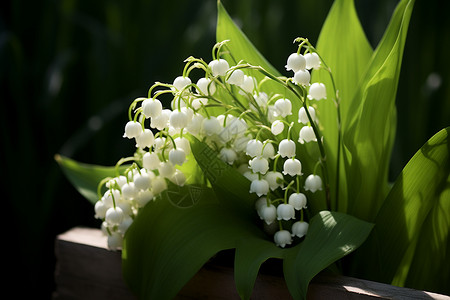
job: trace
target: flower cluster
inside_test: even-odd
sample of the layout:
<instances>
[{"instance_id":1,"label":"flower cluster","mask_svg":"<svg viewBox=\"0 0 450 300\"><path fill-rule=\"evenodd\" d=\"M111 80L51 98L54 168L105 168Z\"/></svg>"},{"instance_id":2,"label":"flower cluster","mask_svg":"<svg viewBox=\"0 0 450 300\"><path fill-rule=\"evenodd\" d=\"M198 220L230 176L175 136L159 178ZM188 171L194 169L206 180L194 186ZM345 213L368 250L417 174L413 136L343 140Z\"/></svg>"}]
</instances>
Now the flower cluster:
<instances>
[{"instance_id":1,"label":"flower cluster","mask_svg":"<svg viewBox=\"0 0 450 300\"><path fill-rule=\"evenodd\" d=\"M95 206L96 217L103 220L103 228L108 237L108 246L112 249L120 248L124 234L142 207L151 200L156 200L161 192L169 188L169 183L182 186L188 182L189 174L181 168L188 160L192 160L189 135L193 136L215 149L221 160L238 170L251 182L249 193L254 193L259 197L255 204L255 208L267 232L273 235L274 242L281 247L291 244L295 238L302 238L308 231L307 216L303 213L307 208L307 198L304 191L315 192L322 189L323 183L321 177L314 172L303 179L302 164L298 155L300 145L307 143L321 143L318 127L318 121L314 101L326 99L326 88L322 82L311 83L311 70L321 68L321 59L306 39L296 39L300 44L297 51L287 58L286 70L293 73L290 77L276 77L260 66L251 65L242 61L233 66L220 56L222 47L226 46L227 41L215 45L213 49L213 60L207 63L201 59L190 57L185 61L184 73L169 84L157 82L150 88L148 98L136 98L130 106L129 119L125 126L124 138L134 140L137 150L133 157L122 159L117 165L132 161L125 173L114 178L107 178L100 184L107 188ZM267 79L282 85L296 97L289 99L285 95L275 94L264 88L264 83ZM170 97L170 108L163 108L163 97ZM201 72L200 78L193 80L197 71ZM294 128L302 128L297 132L293 132ZM294 112L293 107L301 107Z\"/></svg>"}]
</instances>

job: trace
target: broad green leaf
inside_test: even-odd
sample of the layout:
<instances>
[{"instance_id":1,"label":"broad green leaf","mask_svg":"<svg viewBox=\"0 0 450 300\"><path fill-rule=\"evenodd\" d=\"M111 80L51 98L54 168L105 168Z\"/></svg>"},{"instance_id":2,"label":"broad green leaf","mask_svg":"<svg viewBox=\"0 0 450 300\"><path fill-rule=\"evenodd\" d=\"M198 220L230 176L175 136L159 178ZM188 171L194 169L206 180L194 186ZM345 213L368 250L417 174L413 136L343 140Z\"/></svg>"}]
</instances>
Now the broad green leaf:
<instances>
[{"instance_id":1,"label":"broad green leaf","mask_svg":"<svg viewBox=\"0 0 450 300\"><path fill-rule=\"evenodd\" d=\"M236 240L251 234L254 227L249 222L250 218L241 218L218 202L211 188L203 188L199 198L194 201L196 204L188 208L180 208L171 204L178 201L175 197L184 197L183 193L169 195L172 201L167 201L167 196L149 203L143 208L126 233L122 258L124 276L131 289L142 299L172 299L189 280L209 259L219 251L234 248Z\"/></svg>"},{"instance_id":2,"label":"broad green leaf","mask_svg":"<svg viewBox=\"0 0 450 300\"><path fill-rule=\"evenodd\" d=\"M234 277L237 289L241 299L250 299L255 282L260 268L263 263L270 258L283 258L288 249L283 249L275 245L273 241L267 239L261 231L260 233L248 237L237 242L235 254L234 273Z\"/></svg>"},{"instance_id":3,"label":"broad green leaf","mask_svg":"<svg viewBox=\"0 0 450 300\"><path fill-rule=\"evenodd\" d=\"M448 136L450 127L439 132L428 141L413 157L408 163L398 178L375 218L376 226L368 242L358 253L358 258L354 260L355 274L374 280L401 285L409 283L420 284L419 286L438 287L447 287L449 275L448 237L450 214L449 206L450 144Z\"/></svg>"},{"instance_id":4,"label":"broad green leaf","mask_svg":"<svg viewBox=\"0 0 450 300\"><path fill-rule=\"evenodd\" d=\"M233 209L243 211L247 214L254 214L254 204L257 198L256 194L250 194L250 182L234 168L225 163L219 158L218 153L206 144L191 136L191 148L195 158L199 166L203 171L206 177L213 188L219 200Z\"/></svg>"},{"instance_id":5,"label":"broad green leaf","mask_svg":"<svg viewBox=\"0 0 450 300\"><path fill-rule=\"evenodd\" d=\"M413 7L414 0L408 1L404 0L398 5L382 40L374 53L367 70L354 96L349 115L344 124L345 131L343 137L344 141L345 171L347 175L348 202L348 213L366 220L373 220L388 191L387 177L391 151L393 145L396 123L395 99L400 72L403 52L409 22Z\"/></svg>"},{"instance_id":6,"label":"broad green leaf","mask_svg":"<svg viewBox=\"0 0 450 300\"><path fill-rule=\"evenodd\" d=\"M351 104L359 82L366 69L372 55L373 51L364 33L356 12L353 0L339 0L334 2L321 30L316 49L326 64L331 69L334 82L326 70L314 71L311 82L323 82L327 88L327 99L317 102L318 116L325 142L328 163L332 199L339 195L339 210L345 212L347 204L345 169L341 168L340 173L339 183L336 182L338 154L338 115L335 103L336 96L333 85L337 90L340 100L341 124L345 124L348 115L354 113L355 109ZM346 127L342 126L343 132Z\"/></svg>"},{"instance_id":7,"label":"broad green leaf","mask_svg":"<svg viewBox=\"0 0 450 300\"><path fill-rule=\"evenodd\" d=\"M80 194L93 204L94 204L98 201L97 188L100 181L107 177L116 177L115 167L111 167L103 166L81 163L66 157L56 154L55 159L61 167L63 172L71 183L78 191ZM124 170L127 166L120 166L119 172Z\"/></svg>"},{"instance_id":8,"label":"broad green leaf","mask_svg":"<svg viewBox=\"0 0 450 300\"><path fill-rule=\"evenodd\" d=\"M283 265L286 283L291 294L295 299L306 299L307 288L312 278L334 262L349 254L360 246L368 236L373 226L374 225L345 214L336 212L322 211L311 219L310 225L305 240L298 246L298 250L289 252L284 259Z\"/></svg>"}]
</instances>

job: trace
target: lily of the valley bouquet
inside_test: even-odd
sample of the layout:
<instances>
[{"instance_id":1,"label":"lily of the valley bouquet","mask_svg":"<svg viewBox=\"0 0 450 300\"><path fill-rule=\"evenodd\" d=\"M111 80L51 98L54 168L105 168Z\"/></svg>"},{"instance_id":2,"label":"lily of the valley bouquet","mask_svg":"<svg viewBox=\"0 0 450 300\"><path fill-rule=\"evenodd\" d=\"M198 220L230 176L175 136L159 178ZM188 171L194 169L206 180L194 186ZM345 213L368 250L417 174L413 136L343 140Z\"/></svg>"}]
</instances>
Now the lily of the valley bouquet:
<instances>
[{"instance_id":1,"label":"lily of the valley bouquet","mask_svg":"<svg viewBox=\"0 0 450 300\"><path fill-rule=\"evenodd\" d=\"M449 217L449 210L435 210L445 202L445 185L449 172L447 131L440 132L411 160L393 186L388 185L387 174L396 125L395 97L403 49L413 1L400 1L382 40L374 52L369 46L357 18L352 1L337 0L329 13L316 47L305 38L295 38L292 50L279 72L266 61L231 20L222 5L218 3L217 41L208 60L194 57L187 58L173 82L152 84L146 97L136 98L130 105L123 135L127 143L135 143L136 151L110 168L83 165L66 158L58 158L69 178L94 205L95 217L102 220L102 229L112 250L122 249L124 275L131 289L144 299L171 299L209 259L221 250L235 249L235 277L237 290L243 299L249 299L260 265L269 258L282 259L284 276L290 292L295 299L305 298L309 280L325 268L400 285L411 285L431 277L436 270L421 267L421 257L427 255L423 242L444 253L448 235L444 219ZM336 262L362 245L366 244L346 261Z\"/></svg>"}]
</instances>

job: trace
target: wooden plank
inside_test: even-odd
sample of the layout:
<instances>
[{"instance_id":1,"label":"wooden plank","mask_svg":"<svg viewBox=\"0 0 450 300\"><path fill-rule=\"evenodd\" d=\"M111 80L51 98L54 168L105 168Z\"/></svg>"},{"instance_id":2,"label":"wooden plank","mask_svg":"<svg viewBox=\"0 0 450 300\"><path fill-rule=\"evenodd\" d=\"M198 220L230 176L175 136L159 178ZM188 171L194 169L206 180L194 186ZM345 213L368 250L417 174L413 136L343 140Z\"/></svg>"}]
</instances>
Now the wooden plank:
<instances>
[{"instance_id":1,"label":"wooden plank","mask_svg":"<svg viewBox=\"0 0 450 300\"><path fill-rule=\"evenodd\" d=\"M58 236L55 242L55 251L57 262L55 273L56 289L53 296L54 300L70 299L97 300L101 299L120 300L137 299L127 287L123 279L121 269L121 253L106 249L106 237L97 229L76 227ZM375 299L379 300L390 299L413 299L450 300L449 296L393 286L385 284L341 276L331 276L319 275L314 278L309 287L308 294L308 299L314 300L323 299L347 299L364 300ZM239 299L234 282L233 269L225 265L213 260L201 269L178 294L176 299ZM292 299L281 274L276 275L266 274L263 269L258 276L251 299Z\"/></svg>"}]
</instances>

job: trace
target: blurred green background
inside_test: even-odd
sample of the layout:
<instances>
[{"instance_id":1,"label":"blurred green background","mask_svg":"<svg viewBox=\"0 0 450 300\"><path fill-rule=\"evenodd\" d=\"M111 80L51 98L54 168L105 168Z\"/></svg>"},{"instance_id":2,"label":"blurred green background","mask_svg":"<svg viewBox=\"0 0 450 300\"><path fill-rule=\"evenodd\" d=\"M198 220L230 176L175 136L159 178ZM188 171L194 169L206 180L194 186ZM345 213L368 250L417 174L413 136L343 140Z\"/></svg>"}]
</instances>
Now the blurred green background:
<instances>
[{"instance_id":1,"label":"blurred green background","mask_svg":"<svg viewBox=\"0 0 450 300\"><path fill-rule=\"evenodd\" d=\"M19 297L50 298L55 287L53 280L55 264L54 251L54 236L76 226L99 227L91 205L78 194L65 178L53 158L57 153L88 163L112 165L120 158L134 152L134 144L122 138L128 105L135 97L144 96L155 81L170 82L182 72L183 60L191 55L209 60L215 39L216 0L180 1L118 1L52 0L30 1L11 0L0 3L0 38L1 152L2 190L6 191L5 228L2 241L8 286ZM398 92L398 132L391 163L391 179L395 178L409 159L434 133L450 124L450 25L447 1L417 0L411 20ZM332 1L326 0L271 1L267 0L222 0L227 10L266 58L283 73L287 55L296 49L291 42L296 36L308 37L314 44ZM355 0L356 6L371 45L376 46L398 0Z\"/></svg>"}]
</instances>

